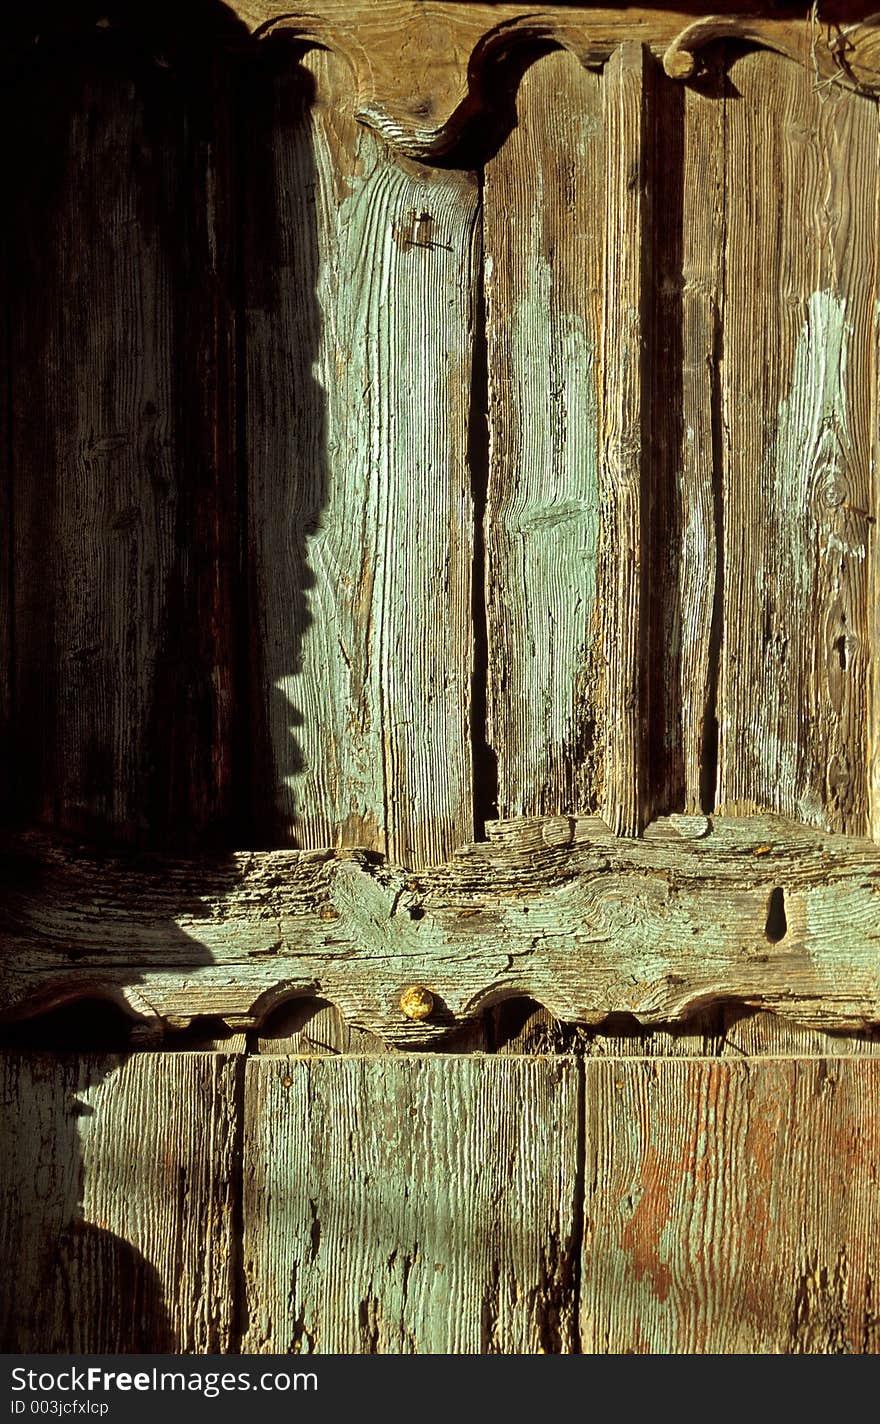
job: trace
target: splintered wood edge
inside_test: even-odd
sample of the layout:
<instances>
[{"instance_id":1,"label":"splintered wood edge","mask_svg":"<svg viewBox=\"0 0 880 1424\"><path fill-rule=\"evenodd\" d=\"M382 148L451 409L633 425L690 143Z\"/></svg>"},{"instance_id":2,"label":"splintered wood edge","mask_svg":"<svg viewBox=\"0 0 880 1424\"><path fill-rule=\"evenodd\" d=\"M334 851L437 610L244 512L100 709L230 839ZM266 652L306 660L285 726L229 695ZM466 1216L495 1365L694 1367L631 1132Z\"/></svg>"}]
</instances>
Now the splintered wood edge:
<instances>
[{"instance_id":1,"label":"splintered wood edge","mask_svg":"<svg viewBox=\"0 0 880 1424\"><path fill-rule=\"evenodd\" d=\"M246 851L202 863L145 856L105 858L31 834L6 841L0 851L0 1017L26 1018L78 997L116 998L146 1027L183 1026L197 1016L218 1017L238 1030L259 1025L273 1008L292 996L312 996L333 1001L348 1021L402 1047L436 1042L504 998L527 994L564 1022L598 1025L610 1015L628 1014L644 1025L680 1022L709 1005L727 1001L765 1009L824 1030L860 1031L880 1020L880 849L868 841L823 834L776 817L737 819L676 816L653 822L641 840L622 840L598 819L552 817L495 823L490 840L465 846L447 864L412 872L365 851ZM400 1008L411 986L431 1000L429 1013L415 1020Z\"/></svg>"},{"instance_id":2,"label":"splintered wood edge","mask_svg":"<svg viewBox=\"0 0 880 1424\"><path fill-rule=\"evenodd\" d=\"M812 69L818 86L837 84L873 96L880 92L880 14L861 15L863 5L831 0L818 19L814 10L793 18L715 13L698 19L685 9L637 8L613 9L552 5L536 10L517 4L460 3L444 0L328 0L319 8L268 0L227 0L222 15L239 24L242 39L283 35L303 48L322 47L338 53L350 66L356 116L401 152L418 159L443 155L456 146L468 126L492 104L498 66L522 45L548 43L571 50L585 66L600 68L624 41L640 42L662 59L668 76L685 80L698 75L702 50L725 40L738 40L777 52ZM124 6L111 23L127 24ZM180 24L187 23L185 5L181 7Z\"/></svg>"}]
</instances>

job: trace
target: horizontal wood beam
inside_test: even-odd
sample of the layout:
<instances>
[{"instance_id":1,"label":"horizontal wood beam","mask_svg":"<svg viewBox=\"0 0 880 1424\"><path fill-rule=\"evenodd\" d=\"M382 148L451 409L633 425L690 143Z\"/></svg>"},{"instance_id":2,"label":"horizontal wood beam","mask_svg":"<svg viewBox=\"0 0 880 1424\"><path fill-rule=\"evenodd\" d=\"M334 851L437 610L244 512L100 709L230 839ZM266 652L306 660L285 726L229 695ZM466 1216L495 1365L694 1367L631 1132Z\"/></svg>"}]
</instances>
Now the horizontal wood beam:
<instances>
[{"instance_id":1,"label":"horizontal wood beam","mask_svg":"<svg viewBox=\"0 0 880 1424\"><path fill-rule=\"evenodd\" d=\"M110 995L158 1031L209 1014L240 1028L256 1025L288 995L319 996L334 1002L349 1021L401 1046L432 1043L506 996L530 994L563 1021L597 1024L614 1014L631 1014L644 1025L680 1021L713 1003L727 1001L761 1007L821 1029L859 1030L880 1020L880 850L869 841L825 834L773 816L738 819L674 816L651 823L641 841L621 840L598 818L547 817L495 823L490 840L464 847L447 864L417 872L403 871L368 851L247 851L200 862L147 857L104 857L33 835L5 841L0 862L0 1009L4 1018L27 1017L79 996ZM400 1008L401 993L414 984L430 991L428 1017L410 1019Z\"/></svg>"}]
</instances>

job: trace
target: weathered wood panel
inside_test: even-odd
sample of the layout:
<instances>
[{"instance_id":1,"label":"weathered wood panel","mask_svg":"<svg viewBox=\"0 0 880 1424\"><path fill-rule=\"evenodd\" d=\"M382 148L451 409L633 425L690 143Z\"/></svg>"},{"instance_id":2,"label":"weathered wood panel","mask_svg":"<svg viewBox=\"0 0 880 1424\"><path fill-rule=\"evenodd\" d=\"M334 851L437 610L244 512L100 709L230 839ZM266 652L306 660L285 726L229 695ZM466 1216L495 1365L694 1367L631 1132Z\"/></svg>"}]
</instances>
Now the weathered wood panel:
<instances>
[{"instance_id":1,"label":"weathered wood panel","mask_svg":"<svg viewBox=\"0 0 880 1424\"><path fill-rule=\"evenodd\" d=\"M580 1321L582 1349L602 1353L876 1353L880 1347L876 1309L880 1201L875 1174L880 1134L875 1104L880 1083L880 1065L870 1060L802 1059L748 1063L614 1062L585 1064L586 1197Z\"/></svg>"},{"instance_id":2,"label":"weathered wood panel","mask_svg":"<svg viewBox=\"0 0 880 1424\"><path fill-rule=\"evenodd\" d=\"M19 78L17 123L24 138L9 177L15 216L10 238L15 287L11 297L14 613L14 756L19 814L76 831L134 840L204 841L231 808L232 594L236 544L230 446L231 401L229 287L223 213L226 195L223 142L214 119L214 84L210 65L181 79L110 35L30 59Z\"/></svg>"},{"instance_id":3,"label":"weathered wood panel","mask_svg":"<svg viewBox=\"0 0 880 1424\"><path fill-rule=\"evenodd\" d=\"M726 1006L723 1010L723 1032L720 1042L720 1056L757 1058L774 1056L825 1057L873 1056L880 1055L880 1035L876 1026L852 1033L823 1032L774 1013L762 1011L745 1011L735 1006Z\"/></svg>"},{"instance_id":4,"label":"weathered wood panel","mask_svg":"<svg viewBox=\"0 0 880 1424\"><path fill-rule=\"evenodd\" d=\"M650 435L650 412L644 355L649 270L650 201L645 167L647 107L652 83L647 52L636 41L627 41L613 54L603 74L606 172L605 186L604 303L602 334L602 386L600 406L600 598L605 669L605 760L601 814L619 835L638 835L649 817L650 793L647 777L647 741L648 689L645 671L647 633L646 588L649 507L645 489Z\"/></svg>"},{"instance_id":5,"label":"weathered wood panel","mask_svg":"<svg viewBox=\"0 0 880 1424\"><path fill-rule=\"evenodd\" d=\"M651 705L650 777L653 814L679 810L691 814L714 809L717 768L717 691L721 612L720 583L723 519L720 482L720 363L723 341L724 99L668 82L658 84L647 143L657 217L651 231L654 268L649 315L649 393L652 408L651 479L651 534L648 551Z\"/></svg>"},{"instance_id":6,"label":"weathered wood panel","mask_svg":"<svg viewBox=\"0 0 880 1424\"><path fill-rule=\"evenodd\" d=\"M633 1014L644 1026L684 1021L697 1010L725 1000L770 1009L818 1028L858 1031L880 1020L880 963L877 952L880 852L867 840L830 835L772 817L745 820L674 817L651 824L643 840L621 842L599 819L552 818L495 823L490 841L470 846L447 865L418 873L402 870L360 853L294 852L245 853L212 861L94 857L27 838L6 845L4 859L1 1005L5 1012L33 1011L103 984L126 994L135 1013L177 1021L199 1015L228 1017L236 1027L254 1027L279 1001L296 993L328 998L353 1025L403 1045L437 1041L502 995L529 994L564 1022L602 1023L610 1014ZM408 983L428 987L436 1009L424 1023L412 1023L401 1014L399 996Z\"/></svg>"},{"instance_id":7,"label":"weathered wood panel","mask_svg":"<svg viewBox=\"0 0 880 1424\"><path fill-rule=\"evenodd\" d=\"M398 160L349 113L346 68L318 55L309 69L276 80L252 108L262 114L262 146L252 164L248 251L250 540L254 563L255 638L259 646L252 701L258 738L255 820L260 839L304 846L362 846L389 853L404 864L440 861L473 835L470 734L472 509L467 457L478 191L474 175Z\"/></svg>"},{"instance_id":8,"label":"weathered wood panel","mask_svg":"<svg viewBox=\"0 0 880 1424\"><path fill-rule=\"evenodd\" d=\"M256 1035L257 1052L270 1055L333 1056L347 1054L367 1055L388 1053L389 1047L379 1036L357 1028L348 1022L337 1006L319 998L297 996L280 1003L262 1020Z\"/></svg>"},{"instance_id":9,"label":"weathered wood panel","mask_svg":"<svg viewBox=\"0 0 880 1424\"><path fill-rule=\"evenodd\" d=\"M12 378L10 358L11 335L10 306L15 275L13 265L9 210L0 222L0 805L3 817L8 818L12 783L10 751L13 659L12 640L12 510L11 491L12 453L10 433ZM4 96L0 101L0 126L7 137L12 129L11 106ZM0 141L0 159L6 167L9 152L9 137ZM6 92L4 65L0 65L0 89Z\"/></svg>"},{"instance_id":10,"label":"weathered wood panel","mask_svg":"<svg viewBox=\"0 0 880 1424\"><path fill-rule=\"evenodd\" d=\"M871 448L871 516L867 540L869 565L867 586L870 672L868 687L867 739L868 759L867 787L869 832L876 842L880 842L880 311L877 306L876 295L880 290L880 201L875 211L874 243L874 290L875 296L872 333ZM880 124L877 125L876 142L880 150Z\"/></svg>"},{"instance_id":11,"label":"weathered wood panel","mask_svg":"<svg viewBox=\"0 0 880 1424\"><path fill-rule=\"evenodd\" d=\"M721 659L720 799L727 814L766 808L827 829L865 834L867 819L868 532L871 518L871 368L877 151L876 109L862 96L820 89L809 71L776 56L753 54L737 61L730 72L738 94L726 103L726 228L724 356L724 637Z\"/></svg>"},{"instance_id":12,"label":"weathered wood panel","mask_svg":"<svg viewBox=\"0 0 880 1424\"><path fill-rule=\"evenodd\" d=\"M6 1260L0 1277L0 1335L5 1351L61 1353L225 1352L230 1349L234 1294L233 1253L236 1131L235 1060L218 1055L136 1055L128 1059L6 1053L0 1057L0 1095L4 1116L4 1150L0 1165L0 1239Z\"/></svg>"},{"instance_id":13,"label":"weathered wood panel","mask_svg":"<svg viewBox=\"0 0 880 1424\"><path fill-rule=\"evenodd\" d=\"M875 1028L854 1032L826 1032L797 1023L788 1017L727 1002L716 1003L671 1026L642 1026L630 1015L613 1016L598 1026L560 1022L546 1009L527 997L512 997L491 1008L483 1016L484 1041L480 1049L500 1054L565 1054L588 1058L730 1058L880 1056L880 1036Z\"/></svg>"},{"instance_id":14,"label":"weathered wood panel","mask_svg":"<svg viewBox=\"0 0 880 1424\"><path fill-rule=\"evenodd\" d=\"M578 1085L574 1065L552 1061L454 1057L445 1059L251 1060L247 1065L245 1116L249 1129L244 1185L244 1260L249 1324L242 1347L251 1352L451 1353L565 1351L572 1349L576 1255L574 1238Z\"/></svg>"},{"instance_id":15,"label":"weathered wood panel","mask_svg":"<svg viewBox=\"0 0 880 1424\"><path fill-rule=\"evenodd\" d=\"M488 740L498 758L498 808L500 816L596 811L602 771L601 727L604 723L597 603L597 551L599 520L599 350L601 338L605 178L602 82L572 55L558 50L534 62L517 90L517 125L484 171L484 251L489 389L490 466L485 526L488 629Z\"/></svg>"}]
</instances>

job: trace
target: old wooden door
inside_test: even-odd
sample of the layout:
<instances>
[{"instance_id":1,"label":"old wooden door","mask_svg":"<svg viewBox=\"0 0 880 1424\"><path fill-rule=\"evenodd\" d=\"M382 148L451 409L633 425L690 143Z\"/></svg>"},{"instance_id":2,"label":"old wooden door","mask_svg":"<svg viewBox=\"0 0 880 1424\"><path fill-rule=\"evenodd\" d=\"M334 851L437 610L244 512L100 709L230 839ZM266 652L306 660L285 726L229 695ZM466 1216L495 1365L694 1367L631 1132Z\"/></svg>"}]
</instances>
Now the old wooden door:
<instances>
[{"instance_id":1,"label":"old wooden door","mask_svg":"<svg viewBox=\"0 0 880 1424\"><path fill-rule=\"evenodd\" d=\"M0 1273L7 1349L219 1351L876 1351L880 827L877 412L878 27L856 3L719 13L411 0L329 0L320 7L237 0L145 16L145 7L77 5L13 36L3 74L6 212L3 273L0 684L5 808L0 909L8 1151L0 1171L0 1234L17 1267Z\"/></svg>"}]
</instances>

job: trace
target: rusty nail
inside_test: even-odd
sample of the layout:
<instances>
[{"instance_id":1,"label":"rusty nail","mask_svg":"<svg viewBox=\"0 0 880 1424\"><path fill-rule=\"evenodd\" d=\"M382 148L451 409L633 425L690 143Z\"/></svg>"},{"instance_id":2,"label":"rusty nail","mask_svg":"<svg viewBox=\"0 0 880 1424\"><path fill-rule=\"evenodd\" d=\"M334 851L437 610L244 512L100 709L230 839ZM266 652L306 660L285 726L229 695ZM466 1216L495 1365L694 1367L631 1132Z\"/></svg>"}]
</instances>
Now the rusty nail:
<instances>
[{"instance_id":1,"label":"rusty nail","mask_svg":"<svg viewBox=\"0 0 880 1424\"><path fill-rule=\"evenodd\" d=\"M427 989L420 985L410 985L405 988L400 997L399 1004L402 1013L411 1020L422 1021L429 1017L434 1007L434 1000L432 995Z\"/></svg>"}]
</instances>

